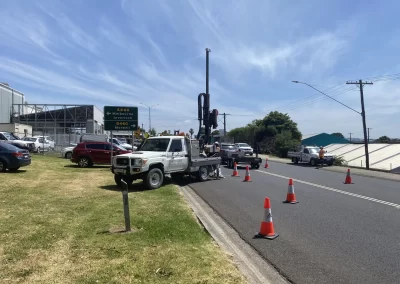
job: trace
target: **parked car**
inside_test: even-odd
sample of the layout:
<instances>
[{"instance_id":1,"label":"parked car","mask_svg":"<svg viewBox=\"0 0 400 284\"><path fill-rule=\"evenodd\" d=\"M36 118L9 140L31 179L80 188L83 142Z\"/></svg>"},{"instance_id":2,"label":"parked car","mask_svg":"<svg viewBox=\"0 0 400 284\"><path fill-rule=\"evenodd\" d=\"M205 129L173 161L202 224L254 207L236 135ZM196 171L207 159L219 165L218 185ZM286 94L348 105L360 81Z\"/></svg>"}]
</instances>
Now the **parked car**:
<instances>
[{"instance_id":1,"label":"parked car","mask_svg":"<svg viewBox=\"0 0 400 284\"><path fill-rule=\"evenodd\" d=\"M10 171L17 171L21 167L27 166L31 164L31 158L28 150L19 148L13 145L4 142L0 142L0 172L5 172L7 168Z\"/></svg>"},{"instance_id":2,"label":"parked car","mask_svg":"<svg viewBox=\"0 0 400 284\"><path fill-rule=\"evenodd\" d=\"M224 163L227 161L229 151L230 152L237 153L239 151L235 144L229 143L221 143L220 148L220 156L223 164Z\"/></svg>"},{"instance_id":3,"label":"parked car","mask_svg":"<svg viewBox=\"0 0 400 284\"><path fill-rule=\"evenodd\" d=\"M73 146L67 147L61 150L60 156L67 159L71 159L73 150L77 145L76 143L69 143Z\"/></svg>"},{"instance_id":4,"label":"parked car","mask_svg":"<svg viewBox=\"0 0 400 284\"><path fill-rule=\"evenodd\" d=\"M131 151L123 148L117 145L112 145L108 142L90 142L82 142L77 145L73 150L71 158L71 162L78 164L78 166L83 168L90 167L95 164L111 164L111 147L113 147L113 156L131 153Z\"/></svg>"},{"instance_id":5,"label":"parked car","mask_svg":"<svg viewBox=\"0 0 400 284\"><path fill-rule=\"evenodd\" d=\"M50 149L50 143L42 137L25 137L20 140L25 141L32 142L35 144L35 148L34 151L38 153L42 151L49 151Z\"/></svg>"},{"instance_id":6,"label":"parked car","mask_svg":"<svg viewBox=\"0 0 400 284\"><path fill-rule=\"evenodd\" d=\"M137 150L137 147L135 146L134 145L132 149L132 145L125 143L124 143L120 140L116 138L113 138L113 143L128 150L135 150L133 151ZM108 142L111 142L111 139L108 139Z\"/></svg>"},{"instance_id":7,"label":"parked car","mask_svg":"<svg viewBox=\"0 0 400 284\"><path fill-rule=\"evenodd\" d=\"M40 136L32 136L35 138L40 138L44 137L45 140L46 141L44 142L49 144L49 150L54 150L55 148L55 143L53 139L49 136L44 136L38 135Z\"/></svg>"},{"instance_id":8,"label":"parked car","mask_svg":"<svg viewBox=\"0 0 400 284\"><path fill-rule=\"evenodd\" d=\"M238 148L239 152L244 152L244 154L246 154L253 155L253 151L254 152L252 147L246 143L235 143L236 147Z\"/></svg>"},{"instance_id":9,"label":"parked car","mask_svg":"<svg viewBox=\"0 0 400 284\"><path fill-rule=\"evenodd\" d=\"M25 149L30 151L34 151L35 149L35 144L34 142L26 141L21 140L19 137L10 132L0 132L0 141L2 141L6 143L8 143L17 147L21 149Z\"/></svg>"}]
</instances>

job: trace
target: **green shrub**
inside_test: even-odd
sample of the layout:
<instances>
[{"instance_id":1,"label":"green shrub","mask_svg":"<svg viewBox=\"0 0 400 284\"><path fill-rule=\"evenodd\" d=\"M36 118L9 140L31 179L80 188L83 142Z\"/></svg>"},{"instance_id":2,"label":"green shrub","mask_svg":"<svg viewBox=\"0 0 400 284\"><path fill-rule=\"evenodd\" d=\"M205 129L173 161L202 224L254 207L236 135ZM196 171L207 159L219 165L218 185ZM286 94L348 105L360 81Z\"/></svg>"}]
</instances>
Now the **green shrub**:
<instances>
[{"instance_id":1,"label":"green shrub","mask_svg":"<svg viewBox=\"0 0 400 284\"><path fill-rule=\"evenodd\" d=\"M346 165L346 160L342 157L336 157L334 163L335 166L342 166Z\"/></svg>"}]
</instances>

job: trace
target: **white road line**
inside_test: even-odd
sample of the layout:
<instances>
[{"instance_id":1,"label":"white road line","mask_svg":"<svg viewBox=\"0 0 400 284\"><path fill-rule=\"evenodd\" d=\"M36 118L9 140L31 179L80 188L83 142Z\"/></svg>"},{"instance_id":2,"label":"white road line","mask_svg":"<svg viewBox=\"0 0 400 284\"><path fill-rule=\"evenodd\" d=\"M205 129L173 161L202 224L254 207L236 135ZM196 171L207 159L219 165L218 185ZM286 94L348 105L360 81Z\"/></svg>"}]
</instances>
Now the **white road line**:
<instances>
[{"instance_id":1,"label":"white road line","mask_svg":"<svg viewBox=\"0 0 400 284\"><path fill-rule=\"evenodd\" d=\"M335 192L355 197L382 204L394 207L398 209L400 209L400 204L397 204L377 199L357 194L348 192L341 190L325 186L304 181L292 178L296 182L305 184ZM287 179L291 178L285 176L259 170L255 170L258 172L278 177L286 179Z\"/></svg>"}]
</instances>

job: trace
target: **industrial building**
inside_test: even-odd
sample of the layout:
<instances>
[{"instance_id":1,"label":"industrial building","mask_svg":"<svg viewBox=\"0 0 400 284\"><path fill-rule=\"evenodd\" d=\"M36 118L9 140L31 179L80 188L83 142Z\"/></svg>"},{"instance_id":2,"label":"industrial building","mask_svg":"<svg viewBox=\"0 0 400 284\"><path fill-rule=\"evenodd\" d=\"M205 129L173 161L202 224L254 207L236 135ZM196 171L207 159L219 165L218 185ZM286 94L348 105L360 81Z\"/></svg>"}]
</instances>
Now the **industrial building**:
<instances>
[{"instance_id":1,"label":"industrial building","mask_svg":"<svg viewBox=\"0 0 400 284\"><path fill-rule=\"evenodd\" d=\"M81 133L87 133L104 134L104 117L103 112L93 105L77 105L55 104L31 104L27 102L23 93L11 88L8 84L0 83L0 130L13 132L20 136L32 136L39 135L50 136L56 144L56 150L70 145L70 143L78 142ZM10 131L11 127L14 131Z\"/></svg>"}]
</instances>

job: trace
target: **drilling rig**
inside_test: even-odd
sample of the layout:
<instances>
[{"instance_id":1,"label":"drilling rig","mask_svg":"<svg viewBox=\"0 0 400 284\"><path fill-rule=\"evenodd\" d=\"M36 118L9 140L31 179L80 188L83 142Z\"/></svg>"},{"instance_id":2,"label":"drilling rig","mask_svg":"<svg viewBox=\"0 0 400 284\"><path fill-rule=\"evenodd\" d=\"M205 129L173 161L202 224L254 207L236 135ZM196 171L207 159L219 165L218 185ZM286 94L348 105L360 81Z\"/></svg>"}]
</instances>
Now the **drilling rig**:
<instances>
[{"instance_id":1,"label":"drilling rig","mask_svg":"<svg viewBox=\"0 0 400 284\"><path fill-rule=\"evenodd\" d=\"M198 94L198 110L199 130L197 135L197 139L199 140L200 145L200 149L205 150L211 154L216 154L212 152L211 142L211 130L218 128L218 110L214 109L210 112L210 105L209 82L209 53L212 51L208 48L206 48L206 92ZM205 134L201 136L202 125L204 126ZM203 103L201 102L203 97Z\"/></svg>"}]
</instances>

